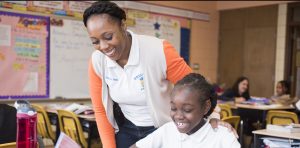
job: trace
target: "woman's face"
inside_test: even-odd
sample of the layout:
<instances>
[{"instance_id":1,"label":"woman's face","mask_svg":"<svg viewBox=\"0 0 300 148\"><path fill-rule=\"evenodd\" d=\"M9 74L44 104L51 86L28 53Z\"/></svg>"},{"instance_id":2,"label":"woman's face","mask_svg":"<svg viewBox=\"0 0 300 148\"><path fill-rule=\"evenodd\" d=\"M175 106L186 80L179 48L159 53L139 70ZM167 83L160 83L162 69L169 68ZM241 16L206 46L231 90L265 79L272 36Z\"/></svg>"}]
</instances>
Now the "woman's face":
<instances>
[{"instance_id":1,"label":"woman's face","mask_svg":"<svg viewBox=\"0 0 300 148\"><path fill-rule=\"evenodd\" d=\"M242 94L246 92L248 88L248 80L244 80L240 82L238 88L239 86L239 93Z\"/></svg>"},{"instance_id":2,"label":"woman's face","mask_svg":"<svg viewBox=\"0 0 300 148\"><path fill-rule=\"evenodd\" d=\"M201 103L203 103L201 106L198 98L199 96L200 95L194 93L190 90L185 88L180 88L176 90L175 91L171 98L171 108L170 115L177 128L179 132L184 133L191 134L197 131L203 124L203 118L210 108L211 105L209 100Z\"/></svg>"},{"instance_id":3,"label":"woman's face","mask_svg":"<svg viewBox=\"0 0 300 148\"><path fill-rule=\"evenodd\" d=\"M124 52L126 49L126 42L125 38L126 34L126 30L125 27L122 28L123 25L114 20L112 20L108 14L103 14L99 15L95 15L90 17L87 22L87 30L90 38L95 49L100 51L107 56L112 60L116 61L119 60L125 56L127 54Z\"/></svg>"}]
</instances>

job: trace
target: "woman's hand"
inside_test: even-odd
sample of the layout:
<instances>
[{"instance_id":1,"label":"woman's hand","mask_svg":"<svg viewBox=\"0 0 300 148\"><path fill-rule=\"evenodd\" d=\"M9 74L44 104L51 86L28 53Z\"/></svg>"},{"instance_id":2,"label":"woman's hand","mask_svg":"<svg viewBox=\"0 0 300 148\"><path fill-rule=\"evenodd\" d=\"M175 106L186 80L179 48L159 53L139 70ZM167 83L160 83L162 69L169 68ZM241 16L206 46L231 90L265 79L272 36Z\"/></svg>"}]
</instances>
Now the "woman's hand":
<instances>
[{"instance_id":1,"label":"woman's hand","mask_svg":"<svg viewBox=\"0 0 300 148\"><path fill-rule=\"evenodd\" d=\"M235 100L236 103L240 103L245 101L247 100L243 97L236 97Z\"/></svg>"},{"instance_id":2,"label":"woman's hand","mask_svg":"<svg viewBox=\"0 0 300 148\"><path fill-rule=\"evenodd\" d=\"M215 118L211 118L209 122L214 130L218 130L217 129L220 124L220 126L224 126L224 127L228 128L228 130L234 134L236 138L240 138L239 137L236 130L231 126L232 125L228 123Z\"/></svg>"}]
</instances>

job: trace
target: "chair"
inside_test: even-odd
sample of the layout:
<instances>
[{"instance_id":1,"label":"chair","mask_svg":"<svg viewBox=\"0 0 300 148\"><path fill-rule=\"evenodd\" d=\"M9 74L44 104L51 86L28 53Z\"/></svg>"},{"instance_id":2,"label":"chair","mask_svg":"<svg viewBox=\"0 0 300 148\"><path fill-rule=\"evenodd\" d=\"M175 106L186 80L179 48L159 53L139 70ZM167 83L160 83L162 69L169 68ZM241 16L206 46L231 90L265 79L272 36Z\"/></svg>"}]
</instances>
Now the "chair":
<instances>
[{"instance_id":1,"label":"chair","mask_svg":"<svg viewBox=\"0 0 300 148\"><path fill-rule=\"evenodd\" d=\"M57 110L58 114L59 125L61 132L63 132L70 137L79 144L83 147L86 148L88 147L88 144L84 136L82 126L76 114L72 112L64 110Z\"/></svg>"},{"instance_id":2,"label":"chair","mask_svg":"<svg viewBox=\"0 0 300 148\"><path fill-rule=\"evenodd\" d=\"M222 120L225 122L227 122L231 124L235 129L237 132L238 130L238 129L240 121L240 116L227 116L229 117L224 117Z\"/></svg>"},{"instance_id":3,"label":"chair","mask_svg":"<svg viewBox=\"0 0 300 148\"><path fill-rule=\"evenodd\" d=\"M0 144L4 143L15 142L16 140L17 124L16 115L17 111L15 107L5 104L1 104L0 102Z\"/></svg>"},{"instance_id":4,"label":"chair","mask_svg":"<svg viewBox=\"0 0 300 148\"><path fill-rule=\"evenodd\" d=\"M6 143L0 144L0 148L16 148L16 142L9 142L11 143Z\"/></svg>"},{"instance_id":5,"label":"chair","mask_svg":"<svg viewBox=\"0 0 300 148\"><path fill-rule=\"evenodd\" d=\"M232 116L232 113L230 105L226 104L219 104L217 105L221 108L220 117L221 115L221 119L227 117Z\"/></svg>"},{"instance_id":6,"label":"chair","mask_svg":"<svg viewBox=\"0 0 300 148\"><path fill-rule=\"evenodd\" d=\"M269 112L268 110L266 122L268 124L287 124L294 123L298 124L299 122L297 114L296 114L293 112L286 111L274 110L270 110Z\"/></svg>"},{"instance_id":7,"label":"chair","mask_svg":"<svg viewBox=\"0 0 300 148\"><path fill-rule=\"evenodd\" d=\"M44 138L48 138L52 140L53 142L53 144L55 144L56 138L56 136L53 130L52 129L50 121L47 113L43 107L43 106L35 104L30 105L37 111L37 119L38 121L37 126L38 134L42 136Z\"/></svg>"}]
</instances>

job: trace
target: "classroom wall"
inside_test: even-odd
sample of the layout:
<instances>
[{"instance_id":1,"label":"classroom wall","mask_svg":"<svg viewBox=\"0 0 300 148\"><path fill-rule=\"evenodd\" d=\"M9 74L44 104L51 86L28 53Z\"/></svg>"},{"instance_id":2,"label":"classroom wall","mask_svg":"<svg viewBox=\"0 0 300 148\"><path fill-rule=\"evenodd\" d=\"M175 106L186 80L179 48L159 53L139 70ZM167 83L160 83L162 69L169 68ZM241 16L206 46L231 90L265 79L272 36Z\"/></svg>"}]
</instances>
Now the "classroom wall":
<instances>
[{"instance_id":1,"label":"classroom wall","mask_svg":"<svg viewBox=\"0 0 300 148\"><path fill-rule=\"evenodd\" d=\"M225 10L241 8L253 7L258 6L262 6L275 4L279 4L291 2L295 2L293 1L219 1L215 4L217 5L217 10Z\"/></svg>"},{"instance_id":2,"label":"classroom wall","mask_svg":"<svg viewBox=\"0 0 300 148\"><path fill-rule=\"evenodd\" d=\"M286 4L295 1L215 1L217 2L209 1L178 1L174 2L168 1L146 1L149 3L167 6L198 11L209 13L211 18L209 22L207 22L192 20L190 55L190 65L199 64L199 70L194 70L194 71L202 74L213 82L225 82L220 79L222 73L218 73L218 69L225 63L219 62L221 54L219 50L219 39L220 38L219 33L219 23L219 13L225 10L229 10L243 8L252 8L260 6L264 6L275 5L279 6L278 11L274 12L274 18L278 18L273 20L272 29L269 34L275 34L272 46L272 60L270 69L271 69L269 80L272 82L268 84L268 90L258 88L254 88L253 94L262 95L272 95L277 81L284 78L284 58L285 32ZM232 67L238 67L230 74L234 74L232 78L227 78L227 87L233 83L237 76L244 72L240 65L233 61L242 61L241 57L238 57L239 54L248 54L238 50L230 54L224 53L232 62L231 63ZM241 34L237 29L236 32L232 32L236 36L234 39L226 38L229 40L228 44L235 44L234 46L243 48L244 44L243 38L240 38ZM251 40L251 32L247 31L249 40ZM252 68L245 70L251 72L257 70ZM237 19L231 20L238 23ZM258 80L264 76L258 76ZM251 64L251 61L246 63ZM265 80L261 80L262 83Z\"/></svg>"},{"instance_id":3,"label":"classroom wall","mask_svg":"<svg viewBox=\"0 0 300 148\"><path fill-rule=\"evenodd\" d=\"M278 9L278 5L271 5L265 6L247 8L221 11L220 16L220 27L219 70L219 83L225 83L227 87L231 87L238 77L243 75L249 78L250 82L250 91L251 95L269 97L273 95L273 91L275 72L276 37L277 29Z\"/></svg>"},{"instance_id":4,"label":"classroom wall","mask_svg":"<svg viewBox=\"0 0 300 148\"><path fill-rule=\"evenodd\" d=\"M287 4L279 4L278 9L277 30L276 49L276 54L275 71L275 75L274 88L274 92L276 92L276 85L278 81L283 80L284 80L284 76L285 70L284 72L285 58L285 53L286 46L285 48L286 42L286 38L287 20Z\"/></svg>"},{"instance_id":5,"label":"classroom wall","mask_svg":"<svg viewBox=\"0 0 300 148\"><path fill-rule=\"evenodd\" d=\"M144 1L144 2L166 6L203 12L210 14L210 20L209 22L194 20L192 20L191 25L191 31L190 54L190 65L199 64L199 70L194 70L194 72L200 73L204 75L207 79L215 83L217 79L217 72L218 50L218 45L219 23L219 13L216 8L216 1L178 1L174 2L170 1Z\"/></svg>"},{"instance_id":6,"label":"classroom wall","mask_svg":"<svg viewBox=\"0 0 300 148\"><path fill-rule=\"evenodd\" d=\"M284 74L285 54L285 50L286 38L285 40L286 34L286 28L287 8L287 3L296 2L294 1L218 1L217 4L217 9L221 11L220 12L228 10L243 8L246 9L250 7L254 7L272 5L278 5L277 22L276 39L275 68L275 73L272 77L274 81L273 82L273 94L274 94L276 90L276 86L277 82L284 79ZM273 69L273 64L272 67Z\"/></svg>"}]
</instances>

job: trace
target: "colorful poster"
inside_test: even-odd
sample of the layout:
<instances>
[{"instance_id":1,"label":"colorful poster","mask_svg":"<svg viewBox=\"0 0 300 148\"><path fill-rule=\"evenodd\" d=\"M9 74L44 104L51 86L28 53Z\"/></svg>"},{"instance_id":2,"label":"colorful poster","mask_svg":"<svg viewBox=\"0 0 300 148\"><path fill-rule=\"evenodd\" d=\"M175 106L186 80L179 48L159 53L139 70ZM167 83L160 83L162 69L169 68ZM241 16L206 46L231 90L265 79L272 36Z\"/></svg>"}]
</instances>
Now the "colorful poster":
<instances>
[{"instance_id":1,"label":"colorful poster","mask_svg":"<svg viewBox=\"0 0 300 148\"><path fill-rule=\"evenodd\" d=\"M68 7L70 11L80 12L83 13L85 9L89 7L90 5L91 7L91 3L87 2L73 1L68 1Z\"/></svg>"},{"instance_id":2,"label":"colorful poster","mask_svg":"<svg viewBox=\"0 0 300 148\"><path fill-rule=\"evenodd\" d=\"M4 2L8 2L22 5L27 5L27 1L2 1Z\"/></svg>"},{"instance_id":3,"label":"colorful poster","mask_svg":"<svg viewBox=\"0 0 300 148\"><path fill-rule=\"evenodd\" d=\"M161 15L154 15L154 14L142 11L132 10L128 10L127 15L128 13L127 26L128 24L128 29L139 34L143 34L148 35L155 36L159 38L168 40L177 50L180 54L180 46L181 28L180 21L179 21L175 19L171 18Z\"/></svg>"},{"instance_id":4,"label":"colorful poster","mask_svg":"<svg viewBox=\"0 0 300 148\"><path fill-rule=\"evenodd\" d=\"M42 7L56 9L61 9L59 10L63 9L64 4L63 1L33 1L33 6Z\"/></svg>"},{"instance_id":5,"label":"colorful poster","mask_svg":"<svg viewBox=\"0 0 300 148\"><path fill-rule=\"evenodd\" d=\"M7 12L0 11L0 82L0 98L45 98L49 96L49 27L49 17L36 16L30 15Z\"/></svg>"}]
</instances>

